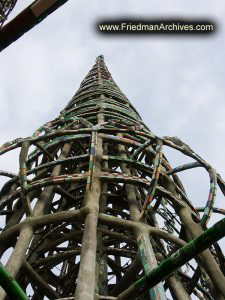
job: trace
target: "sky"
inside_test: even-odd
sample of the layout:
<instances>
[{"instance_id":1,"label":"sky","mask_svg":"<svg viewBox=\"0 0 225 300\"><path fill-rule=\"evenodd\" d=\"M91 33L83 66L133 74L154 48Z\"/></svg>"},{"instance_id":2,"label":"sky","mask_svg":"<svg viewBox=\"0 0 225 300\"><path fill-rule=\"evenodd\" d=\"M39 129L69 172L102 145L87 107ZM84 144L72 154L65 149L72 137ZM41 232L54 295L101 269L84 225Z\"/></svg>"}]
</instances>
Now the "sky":
<instances>
[{"instance_id":1,"label":"sky","mask_svg":"<svg viewBox=\"0 0 225 300\"><path fill-rule=\"evenodd\" d=\"M11 45L0 54L0 99L1 107L0 130L0 145L15 138L29 136L44 123L57 117L75 93L84 77L95 63L95 58L100 54L104 55L106 64L114 79L124 93L136 108L146 125L158 136L177 136L207 161L225 178L224 159L225 140L223 135L225 126L224 82L225 24L224 18L225 8L223 0L182 0L123 0L105 1L70 0L50 16ZM158 19L169 18L210 19L217 25L217 32L203 36L155 36L151 35L141 36L108 36L99 34L96 30L96 23L102 19L109 20L115 18L131 18ZM200 168L193 171L187 171L181 176L191 201L197 206L204 206L207 200L209 189L209 179L207 173ZM0 168L18 173L18 149L0 157ZM165 152L173 167L191 161L173 150L165 149ZM20 0L9 18L14 16L32 2ZM224 207L224 198L218 190L215 207Z\"/></svg>"}]
</instances>

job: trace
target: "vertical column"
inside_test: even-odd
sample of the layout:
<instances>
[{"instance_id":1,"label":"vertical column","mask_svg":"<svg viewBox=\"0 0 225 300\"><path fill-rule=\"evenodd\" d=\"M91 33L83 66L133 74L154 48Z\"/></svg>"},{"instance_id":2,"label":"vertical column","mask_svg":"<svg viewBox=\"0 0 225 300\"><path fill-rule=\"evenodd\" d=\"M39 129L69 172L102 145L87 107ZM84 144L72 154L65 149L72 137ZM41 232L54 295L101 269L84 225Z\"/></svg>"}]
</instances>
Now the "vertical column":
<instances>
[{"instance_id":1,"label":"vertical column","mask_svg":"<svg viewBox=\"0 0 225 300\"><path fill-rule=\"evenodd\" d=\"M92 178L91 189L86 192L85 199L85 206L90 210L86 217L84 230L82 242L80 265L75 296L75 300L94 300L95 294L95 271L96 257L97 235L97 226L99 206L99 201L101 189L101 185L100 180L98 177L100 170L100 165L102 153L102 140L98 136L97 141L95 164L95 171Z\"/></svg>"},{"instance_id":2,"label":"vertical column","mask_svg":"<svg viewBox=\"0 0 225 300\"><path fill-rule=\"evenodd\" d=\"M107 227L103 225L99 225L97 235L97 252L96 263L97 261L96 268L96 294L104 295L108 295L108 273L107 254L104 254L104 245L102 239L102 230ZM105 212L107 204L107 198L106 194L108 190L108 182L101 182L101 192L105 194L100 195L99 210L101 213ZM99 112L97 115L97 119L99 126L105 123L104 114L104 103L105 97L103 93L101 93L100 96L99 106L100 106ZM103 57L101 56L97 59L98 67L98 84L101 89L103 85L103 79L102 79L100 67L103 61ZM103 146L104 155L107 155L108 147L105 142ZM103 165L104 168L108 168L108 162L104 160Z\"/></svg>"},{"instance_id":3,"label":"vertical column","mask_svg":"<svg viewBox=\"0 0 225 300\"><path fill-rule=\"evenodd\" d=\"M96 268L96 294L105 295L109 294L108 293L108 271L107 258L107 254L104 253L104 245L102 241L102 229L107 229L107 226L103 225L98 225L97 236L97 252L96 263L97 261ZM105 213L106 208L107 204L107 197L106 193L108 192L108 183L106 182L102 182L101 187L101 191L102 193L100 197L99 210L100 213ZM107 155L107 144L104 144L103 147L104 154ZM108 162L104 160L103 165L104 168L108 168Z\"/></svg>"},{"instance_id":4,"label":"vertical column","mask_svg":"<svg viewBox=\"0 0 225 300\"><path fill-rule=\"evenodd\" d=\"M86 217L82 243L81 257L76 290L75 295L75 300L94 300L95 296L95 285L96 261L97 239L97 226L99 207L99 203L101 191L101 183L99 178L101 171L101 163L103 151L102 144L102 140L98 135L97 138L97 143L96 147L95 160L92 164L94 163L92 170L92 175L90 179L90 189L86 190L85 201L85 206L90 210ZM98 83L101 88L102 82L100 72L99 60L97 61L98 73ZM101 112L97 116L97 123L100 124L103 119ZM97 135L96 131L93 131L92 136L93 138L93 134ZM97 130L96 126L94 130ZM100 98L103 96L101 94Z\"/></svg>"},{"instance_id":5,"label":"vertical column","mask_svg":"<svg viewBox=\"0 0 225 300\"><path fill-rule=\"evenodd\" d=\"M157 267L157 262L155 256L149 237L149 233L144 230L143 228L138 226L141 218L141 214L139 210L135 191L135 187L130 184L127 184L126 187L127 200L128 200L131 218L131 220L137 222L137 226L135 232L138 244L139 252L140 259L144 269L145 275L154 268ZM166 295L162 283L160 283L150 290L150 300L167 300ZM119 145L119 152L121 157L127 158L125 147L124 145ZM124 174L131 175L131 173L124 163L122 163L121 166L122 171Z\"/></svg>"}]
</instances>

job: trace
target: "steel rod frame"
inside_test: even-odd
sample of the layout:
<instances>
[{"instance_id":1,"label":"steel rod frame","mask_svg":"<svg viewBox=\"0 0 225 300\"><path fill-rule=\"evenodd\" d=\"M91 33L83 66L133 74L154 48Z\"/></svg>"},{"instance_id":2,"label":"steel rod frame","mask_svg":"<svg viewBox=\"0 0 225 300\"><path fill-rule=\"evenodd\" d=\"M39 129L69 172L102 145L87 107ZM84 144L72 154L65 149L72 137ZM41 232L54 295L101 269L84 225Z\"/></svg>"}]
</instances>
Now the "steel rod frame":
<instances>
[{"instance_id":1,"label":"steel rod frame","mask_svg":"<svg viewBox=\"0 0 225 300\"><path fill-rule=\"evenodd\" d=\"M17 1L18 0L1 0L0 5L0 26L1 28L3 24L7 19L8 15L10 14L14 7Z\"/></svg>"},{"instance_id":2,"label":"steel rod frame","mask_svg":"<svg viewBox=\"0 0 225 300\"><path fill-rule=\"evenodd\" d=\"M188 146L176 137L158 137L148 129L135 109L113 80L104 62L103 56L99 56L72 99L58 117L40 127L31 137L18 139L5 143L0 149L1 155L20 147L19 164L19 175L0 170L0 175L10 177L0 191L0 216L5 223L0 236L0 255L11 252L6 267L11 275L33 300L46 299L70 299L83 300L106 299L127 299L158 300L167 299L168 295L174 299L225 299L224 258L222 251L217 242L222 234L203 243L200 237L207 236L207 225L212 212L224 214L224 210L214 207L217 185L225 195L225 183L217 172ZM199 167L209 173L209 197L204 206L196 208L190 201L177 173ZM172 168L162 151L168 146L193 159L191 163ZM178 259L178 253L183 253L194 244L186 259ZM5 299L5 291L0 288L0 300ZM197 247L201 241L202 248ZM175 259L177 264L173 266Z\"/></svg>"}]
</instances>

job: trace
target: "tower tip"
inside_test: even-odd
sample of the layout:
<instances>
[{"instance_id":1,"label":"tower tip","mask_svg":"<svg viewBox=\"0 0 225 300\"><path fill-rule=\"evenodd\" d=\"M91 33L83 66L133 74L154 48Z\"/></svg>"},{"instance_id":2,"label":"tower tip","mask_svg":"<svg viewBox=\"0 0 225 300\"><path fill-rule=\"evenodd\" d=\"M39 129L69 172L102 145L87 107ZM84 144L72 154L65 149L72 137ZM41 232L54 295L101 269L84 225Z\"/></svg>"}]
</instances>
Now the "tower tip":
<instances>
[{"instance_id":1,"label":"tower tip","mask_svg":"<svg viewBox=\"0 0 225 300\"><path fill-rule=\"evenodd\" d=\"M104 56L103 55L99 55L96 59L96 62L100 61L104 61Z\"/></svg>"}]
</instances>

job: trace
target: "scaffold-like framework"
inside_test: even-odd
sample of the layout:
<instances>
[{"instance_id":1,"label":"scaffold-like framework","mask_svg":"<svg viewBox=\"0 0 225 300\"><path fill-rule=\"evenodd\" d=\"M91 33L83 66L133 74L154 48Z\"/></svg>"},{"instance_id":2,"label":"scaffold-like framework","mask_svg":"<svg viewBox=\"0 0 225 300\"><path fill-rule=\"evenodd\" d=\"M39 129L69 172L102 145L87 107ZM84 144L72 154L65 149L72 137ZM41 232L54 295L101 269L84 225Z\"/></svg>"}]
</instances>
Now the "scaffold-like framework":
<instances>
[{"instance_id":1,"label":"scaffold-like framework","mask_svg":"<svg viewBox=\"0 0 225 300\"><path fill-rule=\"evenodd\" d=\"M1 0L0 3L0 27L2 26L5 21L6 21L8 16L14 7L17 1L18 0Z\"/></svg>"},{"instance_id":2,"label":"scaffold-like framework","mask_svg":"<svg viewBox=\"0 0 225 300\"><path fill-rule=\"evenodd\" d=\"M154 300L171 299L184 300L193 299L220 300L225 299L225 262L223 252L217 241L225 235L225 219L207 230L207 225L212 213L218 213L224 215L225 211L214 206L217 186L225 193L225 183L215 169L199 156L186 144L176 137L160 137L153 134L143 122L138 113L114 81L104 62L104 58L100 54L95 64L82 82L78 91L57 118L44 124L31 137L18 139L4 144L0 149L1 155L20 147L19 164L19 175L0 170L0 175L11 178L3 186L0 192L0 211L3 227L0 237L0 254L9 257L6 267L9 273L32 300L57 299L92 300L96 299L121 300L129 299ZM177 173L198 167L205 169L209 176L209 197L205 204L198 208L190 201ZM163 153L164 147L170 147L190 158L193 162L173 168ZM0 281L4 289L0 287L0 300L5 299L8 286L2 283L0 267ZM29 299L23 296L17 299Z\"/></svg>"}]
</instances>

